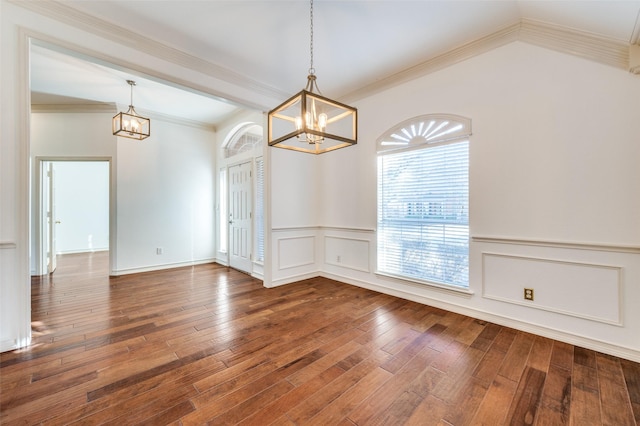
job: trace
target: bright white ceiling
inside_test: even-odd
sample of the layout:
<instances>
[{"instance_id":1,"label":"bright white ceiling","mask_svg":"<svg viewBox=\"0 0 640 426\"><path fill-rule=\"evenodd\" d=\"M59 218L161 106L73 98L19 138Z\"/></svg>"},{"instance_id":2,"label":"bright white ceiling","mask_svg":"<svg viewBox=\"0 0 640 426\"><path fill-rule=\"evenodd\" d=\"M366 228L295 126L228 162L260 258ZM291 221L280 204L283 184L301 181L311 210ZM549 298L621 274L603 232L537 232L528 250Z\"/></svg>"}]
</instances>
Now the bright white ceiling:
<instances>
[{"instance_id":1,"label":"bright white ceiling","mask_svg":"<svg viewBox=\"0 0 640 426\"><path fill-rule=\"evenodd\" d=\"M637 37L640 12L640 0L569 0L565 1L473 0L314 0L314 65L320 89L326 96L339 97L421 63L435 56L525 19L530 19L593 33L628 43ZM309 2L305 0L142 0L70 0L63 4L225 68L280 92L292 95L304 87L309 67ZM175 85L167 85L103 65L93 64L36 45L32 58L32 91L43 93L35 98L47 102L47 95L57 95L102 102L129 104L129 87L124 80L133 79L139 83L134 90L134 104L137 109L184 116L216 125L234 111L235 106L212 97L179 90Z\"/></svg>"}]
</instances>

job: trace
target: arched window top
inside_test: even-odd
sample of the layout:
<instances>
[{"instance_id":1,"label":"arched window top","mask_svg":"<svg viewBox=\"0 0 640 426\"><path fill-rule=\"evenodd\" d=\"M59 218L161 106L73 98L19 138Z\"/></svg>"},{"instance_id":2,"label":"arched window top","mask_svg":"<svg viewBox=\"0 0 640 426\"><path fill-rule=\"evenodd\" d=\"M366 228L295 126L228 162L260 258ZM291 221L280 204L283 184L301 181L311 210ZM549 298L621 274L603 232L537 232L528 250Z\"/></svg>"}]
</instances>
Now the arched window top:
<instances>
[{"instance_id":1,"label":"arched window top","mask_svg":"<svg viewBox=\"0 0 640 426\"><path fill-rule=\"evenodd\" d=\"M466 138L471 135L471 120L461 116L449 114L429 114L412 118L404 121L393 127L383 134L377 141L377 153L382 154L389 152L396 152L400 150L412 149L445 142Z\"/></svg>"},{"instance_id":2,"label":"arched window top","mask_svg":"<svg viewBox=\"0 0 640 426\"><path fill-rule=\"evenodd\" d=\"M244 152L253 150L253 149L258 147L263 141L263 127L254 123L242 123L233 130L223 145L225 156L225 158L229 158Z\"/></svg>"}]
</instances>

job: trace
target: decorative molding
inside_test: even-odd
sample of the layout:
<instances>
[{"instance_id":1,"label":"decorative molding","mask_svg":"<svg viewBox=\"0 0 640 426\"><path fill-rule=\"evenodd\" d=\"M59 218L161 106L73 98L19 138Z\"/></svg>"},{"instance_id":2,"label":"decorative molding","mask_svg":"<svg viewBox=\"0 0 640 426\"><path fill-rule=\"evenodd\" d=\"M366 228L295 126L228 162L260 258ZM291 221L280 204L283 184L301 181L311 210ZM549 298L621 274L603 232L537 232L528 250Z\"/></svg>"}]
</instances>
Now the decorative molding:
<instances>
[{"instance_id":1,"label":"decorative molding","mask_svg":"<svg viewBox=\"0 0 640 426\"><path fill-rule=\"evenodd\" d=\"M631 45L640 44L640 10L636 19L634 30L631 37L630 42Z\"/></svg>"},{"instance_id":2,"label":"decorative molding","mask_svg":"<svg viewBox=\"0 0 640 426\"><path fill-rule=\"evenodd\" d=\"M514 41L521 41L628 70L628 43L595 34L524 18L519 21L492 33L435 56L414 66L343 95L340 100L349 103L389 88L450 66ZM30 1L6 0L13 4L72 26L119 44L131 46L148 54L229 83L275 99L282 99L288 97L287 93L242 75L225 67L215 64L132 31L77 10L57 0L45 1ZM637 43L640 23L636 25L630 44ZM120 65L136 70L141 68L134 64L120 62ZM246 105L246 100L228 98L236 102ZM99 59L114 63L114 58L103 57ZM187 87L193 87L193 83L179 82ZM260 105L247 105L261 110ZM156 75L169 81L174 79ZM77 48L72 50L83 52Z\"/></svg>"},{"instance_id":3,"label":"decorative molding","mask_svg":"<svg viewBox=\"0 0 640 426\"><path fill-rule=\"evenodd\" d=\"M627 70L629 62L628 44L623 41L565 27L522 18L519 22L431 58L414 66L355 90L340 98L346 103L353 102L397 85L440 70L515 41L520 41ZM638 42L639 24L637 24L632 44Z\"/></svg>"},{"instance_id":4,"label":"decorative molding","mask_svg":"<svg viewBox=\"0 0 640 426\"><path fill-rule=\"evenodd\" d=\"M615 39L583 31L527 19L522 19L520 26L519 37L520 41L580 57L615 67L627 70L629 57L628 52L628 43Z\"/></svg>"},{"instance_id":5,"label":"decorative molding","mask_svg":"<svg viewBox=\"0 0 640 426\"><path fill-rule=\"evenodd\" d=\"M115 270L110 273L110 277L114 277L145 272L150 272L192 266L204 264L217 263L215 258L210 258L208 259L204 259L192 261L163 264L145 267L135 268L131 268Z\"/></svg>"},{"instance_id":6,"label":"decorative molding","mask_svg":"<svg viewBox=\"0 0 640 426\"><path fill-rule=\"evenodd\" d=\"M271 231L274 232L281 232L300 231L315 231L319 229L319 227L317 226L297 226L295 227L280 227L272 228Z\"/></svg>"},{"instance_id":7,"label":"decorative molding","mask_svg":"<svg viewBox=\"0 0 640 426\"><path fill-rule=\"evenodd\" d=\"M136 112L151 119L173 124L184 126L197 128L206 130L215 131L216 127L210 123L203 122L184 118L166 114L156 112L143 109L136 109ZM125 111L127 107L119 109Z\"/></svg>"},{"instance_id":8,"label":"decorative molding","mask_svg":"<svg viewBox=\"0 0 640 426\"><path fill-rule=\"evenodd\" d=\"M369 228L344 227L336 226L321 226L308 226L286 227L276 227L271 229L272 232L278 232L301 231L307 231L311 230L320 231L324 230L333 231L340 231L364 233L375 233L375 229Z\"/></svg>"},{"instance_id":9,"label":"decorative molding","mask_svg":"<svg viewBox=\"0 0 640 426\"><path fill-rule=\"evenodd\" d=\"M312 272L304 273L280 278L273 280L271 280L268 284L265 280L263 284L265 288L272 288L301 281L318 277L320 275L319 271L314 271Z\"/></svg>"},{"instance_id":10,"label":"decorative molding","mask_svg":"<svg viewBox=\"0 0 640 426\"><path fill-rule=\"evenodd\" d=\"M324 272L320 276L348 284L412 301L478 319L491 322L496 324L571 344L633 361L640 362L640 351L636 349L625 347L604 341L594 339L584 336L570 333L556 329L535 324L487 311L467 307L415 293L385 286L340 275Z\"/></svg>"},{"instance_id":11,"label":"decorative molding","mask_svg":"<svg viewBox=\"0 0 640 426\"><path fill-rule=\"evenodd\" d=\"M623 312L622 299L623 295L622 286L622 267L605 265L588 262L575 262L526 256L517 256L498 253L482 252L482 297L488 299L545 311L558 314L621 327L624 326L623 319ZM519 299L510 298L497 295L488 294L487 289L487 272L486 259L489 257L517 260L528 262L537 262L574 267L595 268L612 271L616 271L615 280L616 312L617 314L615 318L598 317L593 315L589 315L568 309L563 309L534 302L524 302ZM600 299L601 305L604 300ZM581 281L581 285L586 284ZM602 287L606 284L601 283Z\"/></svg>"},{"instance_id":12,"label":"decorative molding","mask_svg":"<svg viewBox=\"0 0 640 426\"><path fill-rule=\"evenodd\" d=\"M31 113L107 113L114 114L117 112L116 105L112 103L96 104L31 104Z\"/></svg>"},{"instance_id":13,"label":"decorative molding","mask_svg":"<svg viewBox=\"0 0 640 426\"><path fill-rule=\"evenodd\" d=\"M471 58L504 45L518 40L518 35L520 27L520 23L516 23L476 40L475 40L431 58L412 67L408 68L388 77L379 80L373 83L355 90L340 98L341 101L348 103L358 100L400 84L437 71Z\"/></svg>"},{"instance_id":14,"label":"decorative molding","mask_svg":"<svg viewBox=\"0 0 640 426\"><path fill-rule=\"evenodd\" d=\"M257 81L249 78L229 69L161 43L151 38L142 35L128 29L87 14L56 0L44 1L30 1L6 0L12 4L96 35L116 43L127 46L134 46L138 50L162 59L185 67L201 73L276 99L286 98L288 94Z\"/></svg>"},{"instance_id":15,"label":"decorative molding","mask_svg":"<svg viewBox=\"0 0 640 426\"><path fill-rule=\"evenodd\" d=\"M316 261L316 255L315 251L316 237L315 235L301 235L301 236L277 238L278 260L278 270L283 270L296 268L311 265L315 265ZM283 241L296 240L307 240L311 240L311 244L312 250L310 259L295 263L284 265L281 262L283 258L282 253L283 249L282 244Z\"/></svg>"},{"instance_id":16,"label":"decorative molding","mask_svg":"<svg viewBox=\"0 0 640 426\"><path fill-rule=\"evenodd\" d=\"M543 240L520 238L517 239L504 237L478 236L472 236L471 239L473 243L489 243L547 247L554 248L564 248L582 250L625 253L640 254L640 246L623 245L615 244L591 243Z\"/></svg>"},{"instance_id":17,"label":"decorative molding","mask_svg":"<svg viewBox=\"0 0 640 426\"><path fill-rule=\"evenodd\" d=\"M640 74L640 45L629 45L629 71L633 74Z\"/></svg>"},{"instance_id":18,"label":"decorative molding","mask_svg":"<svg viewBox=\"0 0 640 426\"><path fill-rule=\"evenodd\" d=\"M126 111L127 107L119 107L114 103L109 103L99 104L96 103L92 104L31 104L31 113L103 113L116 114L118 110ZM178 125L215 131L216 127L209 123L179 117L138 108L137 112L142 115L151 119Z\"/></svg>"},{"instance_id":19,"label":"decorative molding","mask_svg":"<svg viewBox=\"0 0 640 426\"><path fill-rule=\"evenodd\" d=\"M0 341L0 353L5 352L20 348L19 347L19 346L16 339L10 339L6 340Z\"/></svg>"},{"instance_id":20,"label":"decorative molding","mask_svg":"<svg viewBox=\"0 0 640 426\"><path fill-rule=\"evenodd\" d=\"M356 238L350 238L339 236L330 235L324 237L324 241L325 257L324 262L325 264L367 273L371 273L370 256L369 254L371 241L366 239ZM354 242L359 243L364 243L366 254L366 263L365 267L360 267L355 264L351 265L346 262L340 261L342 262L332 261L327 259L327 251L328 243L327 243L329 239L337 240L341 240Z\"/></svg>"},{"instance_id":21,"label":"decorative molding","mask_svg":"<svg viewBox=\"0 0 640 426\"><path fill-rule=\"evenodd\" d=\"M17 244L15 242L11 241L0 241L0 249L15 249L17 248Z\"/></svg>"},{"instance_id":22,"label":"decorative molding","mask_svg":"<svg viewBox=\"0 0 640 426\"><path fill-rule=\"evenodd\" d=\"M469 288L458 287L450 285L441 284L433 282L417 280L378 271L375 271L376 276L391 281L418 288L424 288L450 294L468 296L474 295L474 291Z\"/></svg>"},{"instance_id":23,"label":"decorative molding","mask_svg":"<svg viewBox=\"0 0 640 426\"><path fill-rule=\"evenodd\" d=\"M334 231L356 232L359 233L375 233L376 231L375 229L371 228L350 227L332 226L319 226L318 228L319 230Z\"/></svg>"}]
</instances>

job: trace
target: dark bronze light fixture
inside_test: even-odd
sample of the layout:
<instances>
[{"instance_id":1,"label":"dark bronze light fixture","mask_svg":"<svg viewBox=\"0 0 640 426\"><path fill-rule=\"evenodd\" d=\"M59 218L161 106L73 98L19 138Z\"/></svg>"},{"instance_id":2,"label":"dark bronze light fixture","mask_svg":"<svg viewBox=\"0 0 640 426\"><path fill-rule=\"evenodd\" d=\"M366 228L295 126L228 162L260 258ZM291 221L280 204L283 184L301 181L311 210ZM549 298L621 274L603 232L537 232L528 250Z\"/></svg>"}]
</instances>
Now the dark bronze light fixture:
<instances>
[{"instance_id":1,"label":"dark bronze light fixture","mask_svg":"<svg viewBox=\"0 0 640 426\"><path fill-rule=\"evenodd\" d=\"M128 111L126 112L121 112L115 115L112 120L112 125L113 135L140 140L144 139L150 136L150 119L138 115L135 110L133 104L133 87L137 84L132 80L127 80L127 82L131 88L131 99Z\"/></svg>"},{"instance_id":2,"label":"dark bronze light fixture","mask_svg":"<svg viewBox=\"0 0 640 426\"><path fill-rule=\"evenodd\" d=\"M310 65L307 85L303 90L272 110L268 114L268 144L271 146L314 154L318 154L353 145L357 143L357 109L323 96L318 89L313 61L313 0L310 0Z\"/></svg>"}]
</instances>

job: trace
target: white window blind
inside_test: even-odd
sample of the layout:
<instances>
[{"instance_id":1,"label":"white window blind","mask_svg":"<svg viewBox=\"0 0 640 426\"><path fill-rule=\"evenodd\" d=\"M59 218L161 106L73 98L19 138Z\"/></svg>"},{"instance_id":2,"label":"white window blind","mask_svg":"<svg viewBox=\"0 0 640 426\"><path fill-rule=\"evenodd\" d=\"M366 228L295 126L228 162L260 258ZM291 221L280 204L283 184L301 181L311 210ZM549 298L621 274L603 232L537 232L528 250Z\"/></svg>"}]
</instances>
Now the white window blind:
<instances>
[{"instance_id":1,"label":"white window blind","mask_svg":"<svg viewBox=\"0 0 640 426\"><path fill-rule=\"evenodd\" d=\"M468 287L469 254L469 206L468 186L469 141L463 140L439 145L424 144L421 148L404 151L392 151L378 156L378 206L377 241L378 272L410 279L464 287Z\"/></svg>"},{"instance_id":2,"label":"white window blind","mask_svg":"<svg viewBox=\"0 0 640 426\"><path fill-rule=\"evenodd\" d=\"M264 263L264 162L262 157L256 159L256 207L255 209L256 213L255 217L256 225L255 223L256 235L256 260Z\"/></svg>"}]
</instances>

